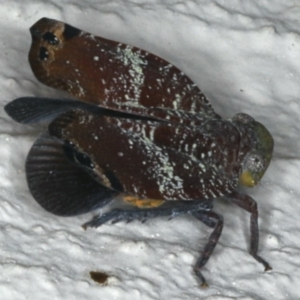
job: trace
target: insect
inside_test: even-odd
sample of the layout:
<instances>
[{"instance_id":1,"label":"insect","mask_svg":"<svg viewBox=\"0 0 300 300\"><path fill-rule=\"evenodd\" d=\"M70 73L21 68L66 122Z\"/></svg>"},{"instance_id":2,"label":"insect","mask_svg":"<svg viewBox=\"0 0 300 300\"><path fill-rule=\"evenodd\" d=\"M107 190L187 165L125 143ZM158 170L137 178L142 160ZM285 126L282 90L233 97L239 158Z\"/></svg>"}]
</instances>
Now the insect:
<instances>
[{"instance_id":1,"label":"insect","mask_svg":"<svg viewBox=\"0 0 300 300\"><path fill-rule=\"evenodd\" d=\"M49 120L48 130L36 140L29 153L26 162L26 171L28 186L35 200L46 210L59 216L74 216L105 207L111 208L84 224L84 228L100 226L105 223L138 220L142 221L161 216L172 218L184 214L190 214L213 230L194 268L195 273L203 286L208 286L202 272L220 237L223 226L223 217L212 210L214 199L224 197L251 214L250 227L250 254L269 271L271 266L257 254L259 237L257 204L249 195L238 192L238 185L255 186L263 176L271 160L273 149L273 139L268 129L248 115L239 113L229 120L225 120L215 113L209 102L197 86L181 71L161 58L140 49L92 35L67 24L54 20L42 18L30 28L32 43L28 60L37 79L48 86L66 91L77 99L57 99L26 97L19 98L6 105L5 110L16 121L26 124Z\"/></svg>"}]
</instances>

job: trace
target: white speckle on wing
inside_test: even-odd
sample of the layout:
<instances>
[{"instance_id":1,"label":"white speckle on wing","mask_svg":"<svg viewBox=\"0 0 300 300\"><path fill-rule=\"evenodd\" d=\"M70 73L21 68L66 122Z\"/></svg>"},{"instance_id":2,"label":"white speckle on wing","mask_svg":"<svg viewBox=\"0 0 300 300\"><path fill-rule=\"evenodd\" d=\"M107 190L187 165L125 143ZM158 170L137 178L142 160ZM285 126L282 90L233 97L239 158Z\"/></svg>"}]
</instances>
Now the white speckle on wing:
<instances>
[{"instance_id":1,"label":"white speckle on wing","mask_svg":"<svg viewBox=\"0 0 300 300\"><path fill-rule=\"evenodd\" d=\"M131 46L126 46L125 48L117 47L117 54L116 59L121 60L124 65L129 67L129 75L130 77L128 81L128 75L120 74L121 80L124 75L124 80L123 82L125 91L133 91L133 95L134 95L133 99L128 99L137 104L139 101L145 78L143 70L144 66L148 63L143 57L139 51L133 51ZM129 80L129 87L127 85Z\"/></svg>"}]
</instances>

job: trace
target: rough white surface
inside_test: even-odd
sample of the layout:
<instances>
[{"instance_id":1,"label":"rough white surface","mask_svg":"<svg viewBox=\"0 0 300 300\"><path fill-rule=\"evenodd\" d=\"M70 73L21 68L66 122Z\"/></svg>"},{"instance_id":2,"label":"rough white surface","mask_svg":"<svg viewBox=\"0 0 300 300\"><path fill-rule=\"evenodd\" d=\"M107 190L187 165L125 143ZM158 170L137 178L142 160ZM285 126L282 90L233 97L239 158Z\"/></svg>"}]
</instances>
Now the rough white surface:
<instances>
[{"instance_id":1,"label":"rough white surface","mask_svg":"<svg viewBox=\"0 0 300 300\"><path fill-rule=\"evenodd\" d=\"M90 217L62 218L48 214L35 203L27 188L24 171L24 162L28 151L40 129L20 125L9 119L1 108L0 117L0 298L6 300L29 299L131 299L161 299L165 300L202 299L299 299L300 263L300 232L299 228L300 168L299 154L300 110L300 23L300 2L291 0L255 0L249 1L227 0L210 1L200 0L147 0L47 1L1 1L0 20L0 64L1 106L20 96L56 96L60 93L44 86L34 78L26 59L31 40L28 28L42 17L58 19L95 34L137 46L159 55L177 66L192 78L210 99L216 111L227 118L238 112L246 112L264 124L273 134L276 145L273 161L261 184L248 193L258 201L260 216L260 254L270 262L274 270L264 274L263 269L247 252L249 245L249 215L233 205L219 201L214 209L225 217L224 233L209 262L202 271L211 287L203 290L199 287L192 268L211 231L191 217L184 216L168 221L164 219L151 220L143 225L139 223L106 225L96 230L83 231L80 225ZM101 286L89 278L91 270L106 272L112 276L107 286Z\"/></svg>"}]
</instances>

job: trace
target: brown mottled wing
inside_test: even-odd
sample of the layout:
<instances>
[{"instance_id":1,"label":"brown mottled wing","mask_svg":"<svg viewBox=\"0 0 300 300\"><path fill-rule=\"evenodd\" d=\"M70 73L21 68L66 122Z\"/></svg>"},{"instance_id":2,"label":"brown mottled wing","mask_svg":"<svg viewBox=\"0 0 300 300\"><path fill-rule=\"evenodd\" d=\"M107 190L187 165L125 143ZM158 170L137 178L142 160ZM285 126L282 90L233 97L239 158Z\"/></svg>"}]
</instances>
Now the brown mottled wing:
<instances>
[{"instance_id":1,"label":"brown mottled wing","mask_svg":"<svg viewBox=\"0 0 300 300\"><path fill-rule=\"evenodd\" d=\"M29 61L33 71L38 80L49 86L66 91L72 95L84 101L97 104L107 108L123 110L152 116L161 115L165 118L170 115L180 116L175 121L177 122L181 119L188 119L196 115L200 122L208 118L218 118L207 99L197 86L187 76L174 66L160 58L143 50L123 44L92 35L64 23L46 18L42 18L31 27L32 43L29 55ZM163 112L168 109L168 113Z\"/></svg>"},{"instance_id":2,"label":"brown mottled wing","mask_svg":"<svg viewBox=\"0 0 300 300\"><path fill-rule=\"evenodd\" d=\"M159 139L154 132L165 126L172 130L172 126L166 124L143 121L121 119L96 115L80 110L75 110L59 117L49 125L49 134L68 143L83 155L89 157L95 173L106 180L108 187L125 192L125 194L152 199L175 200L187 200L215 198L231 192L236 188L236 183L214 164L207 155L201 160L195 159L191 154L191 149L184 153L184 148L181 152L172 147L173 142L169 140L169 146L166 138ZM207 139L207 143L212 143Z\"/></svg>"}]
</instances>

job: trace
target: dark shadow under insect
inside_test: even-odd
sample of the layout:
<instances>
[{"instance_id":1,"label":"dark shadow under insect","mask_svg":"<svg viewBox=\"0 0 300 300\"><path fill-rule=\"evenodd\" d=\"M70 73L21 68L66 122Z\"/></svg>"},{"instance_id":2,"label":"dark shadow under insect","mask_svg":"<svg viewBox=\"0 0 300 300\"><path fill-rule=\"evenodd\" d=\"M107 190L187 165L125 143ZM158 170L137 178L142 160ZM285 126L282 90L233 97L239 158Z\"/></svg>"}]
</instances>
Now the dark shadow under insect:
<instances>
[{"instance_id":1,"label":"dark shadow under insect","mask_svg":"<svg viewBox=\"0 0 300 300\"><path fill-rule=\"evenodd\" d=\"M85 223L82 227L97 227L108 222L129 222L136 220L143 222L151 218L163 216L171 218L184 214L190 214L213 230L194 268L195 273L203 286L207 286L202 270L217 244L223 228L223 217L212 211L214 198L224 197L250 213L250 254L268 270L272 269L268 263L257 254L259 237L257 204L251 197L237 191L240 184L250 187L255 186L263 176L271 160L273 148L273 138L265 127L248 115L241 113L226 121L215 113L210 104L198 87L182 72L164 60L143 50L94 36L61 22L43 18L30 28L33 41L29 55L29 61L35 75L42 83L68 92L80 100L23 97L13 101L5 107L6 112L17 122L28 124L44 121L49 121L48 130L33 144L26 161L26 171L28 186L34 198L46 210L59 216L73 216L89 212L114 203L113 208Z\"/></svg>"}]
</instances>

